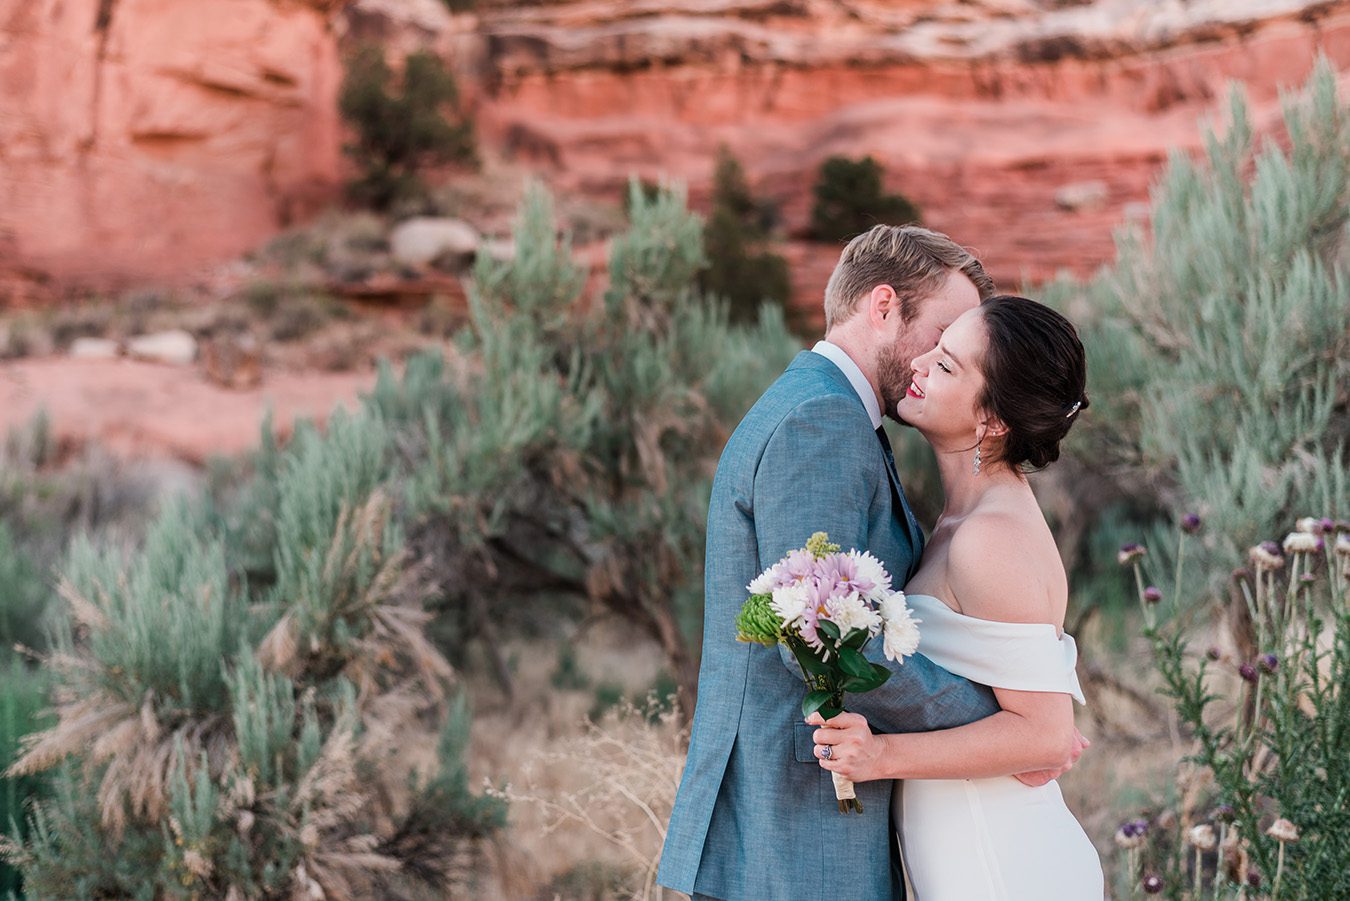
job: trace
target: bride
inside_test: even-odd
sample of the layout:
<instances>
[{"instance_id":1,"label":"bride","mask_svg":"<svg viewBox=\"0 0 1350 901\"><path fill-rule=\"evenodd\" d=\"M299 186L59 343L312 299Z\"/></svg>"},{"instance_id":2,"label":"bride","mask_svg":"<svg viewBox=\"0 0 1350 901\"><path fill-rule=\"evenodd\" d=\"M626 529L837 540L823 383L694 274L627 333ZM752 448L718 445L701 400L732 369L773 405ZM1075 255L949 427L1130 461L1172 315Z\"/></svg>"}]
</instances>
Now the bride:
<instances>
[{"instance_id":1,"label":"bride","mask_svg":"<svg viewBox=\"0 0 1350 901\"><path fill-rule=\"evenodd\" d=\"M1103 898L1103 875L1096 851L1065 804L1056 781L1032 789L1011 776L1062 762L1073 737L1073 700L1084 701L1075 673L1076 646L1062 630L1068 593L1066 576L1053 537L1023 472L1052 463L1069 428L1086 405L1084 351L1071 324L1049 308L1021 297L996 295L954 321L934 350L914 360L911 386L898 405L898 418L915 427L936 450L946 501L919 569L904 589L921 627L920 651L939 666L993 688L1002 711L963 727L918 734L872 734L864 717L847 712L827 722L812 715L819 766L858 781L897 779L894 809L907 873L919 901L1083 901Z\"/></svg>"}]
</instances>

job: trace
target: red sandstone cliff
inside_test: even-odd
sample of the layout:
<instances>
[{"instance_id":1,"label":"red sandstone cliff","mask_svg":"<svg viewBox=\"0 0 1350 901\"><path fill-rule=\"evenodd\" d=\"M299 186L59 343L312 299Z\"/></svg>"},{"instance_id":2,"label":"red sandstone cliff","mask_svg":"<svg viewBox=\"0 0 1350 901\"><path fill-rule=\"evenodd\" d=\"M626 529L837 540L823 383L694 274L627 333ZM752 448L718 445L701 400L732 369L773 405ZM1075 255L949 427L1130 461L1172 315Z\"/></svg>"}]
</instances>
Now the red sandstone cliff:
<instances>
[{"instance_id":1,"label":"red sandstone cliff","mask_svg":"<svg viewBox=\"0 0 1350 901\"><path fill-rule=\"evenodd\" d=\"M341 73L327 0L0 0L0 271L8 270L10 290L18 292L16 275L39 280L51 274L65 281L155 278L238 255L328 199L338 177L339 137L335 101Z\"/></svg>"},{"instance_id":2,"label":"red sandstone cliff","mask_svg":"<svg viewBox=\"0 0 1350 901\"><path fill-rule=\"evenodd\" d=\"M677 0L576 0L535 5L479 0L480 16L453 17L435 0L0 0L0 270L62 279L171 276L240 253L335 195L340 169L340 126L335 109L340 35L437 47L464 73L487 147L539 167L563 190L615 197L629 174L684 178L698 203L705 195L717 146L726 142L741 157L758 189L781 201L790 231L803 232L815 169L828 154L872 155L885 164L891 186L918 200L927 221L977 248L1007 282L1067 267L1082 273L1112 256L1110 231L1143 199L1169 148L1196 146L1198 119L1216 108L1229 78L1248 82L1259 120L1273 122L1278 88L1302 82L1318 49L1350 70L1350 0ZM801 292L816 294L838 250L796 242L790 250Z\"/></svg>"},{"instance_id":3,"label":"red sandstone cliff","mask_svg":"<svg viewBox=\"0 0 1350 901\"><path fill-rule=\"evenodd\" d=\"M928 223L977 248L1005 282L1046 277L1061 267L1086 272L1113 257L1112 229L1142 202L1169 149L1197 147L1200 118L1221 108L1227 80L1246 81L1259 122L1276 121L1278 88L1302 84L1319 49L1340 69L1350 69L1350 3L1249 0L1180 3L1151 0L974 0L970 2L867 2L863 0L710 0L676 3L575 2L495 13L485 21L492 88L479 116L483 132L509 150L550 169L566 189L612 193L626 176L672 174L690 181L696 201L708 187L716 146L724 141L742 158L759 189L782 201L789 230L804 233L809 213L809 186L821 161L831 154L872 155L886 166L889 185L918 201ZM818 297L838 250L802 244L791 249L799 292Z\"/></svg>"}]
</instances>

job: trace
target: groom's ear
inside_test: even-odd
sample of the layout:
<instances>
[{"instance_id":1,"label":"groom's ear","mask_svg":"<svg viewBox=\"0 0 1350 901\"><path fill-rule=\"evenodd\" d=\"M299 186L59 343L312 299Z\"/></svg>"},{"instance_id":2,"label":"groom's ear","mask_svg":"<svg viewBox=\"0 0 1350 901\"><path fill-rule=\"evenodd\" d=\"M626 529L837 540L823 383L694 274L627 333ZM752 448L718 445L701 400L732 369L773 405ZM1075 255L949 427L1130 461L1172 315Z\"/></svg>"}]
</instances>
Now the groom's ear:
<instances>
[{"instance_id":1,"label":"groom's ear","mask_svg":"<svg viewBox=\"0 0 1350 901\"><path fill-rule=\"evenodd\" d=\"M890 316L899 314L899 300L894 289L890 285L881 284L874 287L869 294L867 300L869 319L874 327L881 327Z\"/></svg>"}]
</instances>

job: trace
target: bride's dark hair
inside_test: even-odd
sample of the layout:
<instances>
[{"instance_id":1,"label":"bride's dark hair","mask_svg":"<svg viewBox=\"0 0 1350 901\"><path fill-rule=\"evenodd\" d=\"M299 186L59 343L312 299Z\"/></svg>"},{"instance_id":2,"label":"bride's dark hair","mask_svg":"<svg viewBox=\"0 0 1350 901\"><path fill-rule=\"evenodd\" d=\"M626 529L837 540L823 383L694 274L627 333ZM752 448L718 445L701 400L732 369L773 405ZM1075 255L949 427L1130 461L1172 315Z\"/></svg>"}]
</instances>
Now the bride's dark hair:
<instances>
[{"instance_id":1,"label":"bride's dark hair","mask_svg":"<svg viewBox=\"0 0 1350 901\"><path fill-rule=\"evenodd\" d=\"M1090 405L1085 392L1086 363L1084 350L1075 328L1066 318L1045 305L1020 296L996 295L981 302L980 308L989 343L981 364L986 383L980 405L1000 419L1008 430L992 462L1002 462L1013 468L1042 468L1060 457L1059 445L1078 416Z\"/></svg>"}]
</instances>

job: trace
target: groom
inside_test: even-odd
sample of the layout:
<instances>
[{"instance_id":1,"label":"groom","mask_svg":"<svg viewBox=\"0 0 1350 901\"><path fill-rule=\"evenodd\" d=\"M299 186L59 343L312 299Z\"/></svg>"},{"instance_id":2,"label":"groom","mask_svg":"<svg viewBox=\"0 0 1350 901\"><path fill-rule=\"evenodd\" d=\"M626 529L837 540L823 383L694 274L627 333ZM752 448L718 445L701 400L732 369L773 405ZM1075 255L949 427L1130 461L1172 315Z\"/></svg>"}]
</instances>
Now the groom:
<instances>
[{"instance_id":1,"label":"groom","mask_svg":"<svg viewBox=\"0 0 1350 901\"><path fill-rule=\"evenodd\" d=\"M855 790L866 811L859 817L839 814L829 773L817 765L812 734L800 711L806 687L788 651L735 642L735 619L752 579L819 530L845 549L868 549L883 562L898 589L917 568L925 539L907 503L882 424L883 412L892 415L911 378L910 361L934 348L949 323L995 291L979 261L944 235L915 226L877 226L847 244L825 290L826 340L800 354L746 415L723 452L713 485L707 531L704 637L698 697L687 763L668 829L658 876L661 885L696 896L723 899L885 899L905 896L890 811L891 781L860 783ZM868 658L891 667L893 675L880 689L847 697L848 710L863 714L877 732L913 732L955 727L987 716L999 709L990 690L944 671L919 654L891 665L874 642Z\"/></svg>"}]
</instances>

